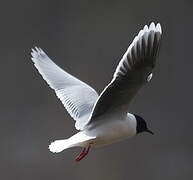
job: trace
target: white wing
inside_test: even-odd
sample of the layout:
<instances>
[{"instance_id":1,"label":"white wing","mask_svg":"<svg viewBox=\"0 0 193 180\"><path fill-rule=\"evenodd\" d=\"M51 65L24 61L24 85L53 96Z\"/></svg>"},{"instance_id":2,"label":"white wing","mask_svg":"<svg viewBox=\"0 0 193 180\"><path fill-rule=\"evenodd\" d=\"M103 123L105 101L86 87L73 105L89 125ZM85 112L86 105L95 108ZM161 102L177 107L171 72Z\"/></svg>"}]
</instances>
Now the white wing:
<instances>
[{"instance_id":1,"label":"white wing","mask_svg":"<svg viewBox=\"0 0 193 180\"><path fill-rule=\"evenodd\" d=\"M107 111L111 111L119 109L122 110L122 113L127 113L129 105L131 101L138 91L145 83L149 82L152 77L152 72L155 65L160 45L161 39L161 33L162 35L161 27L159 23L155 26L152 22L148 28L147 24L139 33L134 39L125 54L124 54L117 67L112 80L108 85L103 91L99 97L93 109L93 113L91 115L89 123L95 121L96 117L99 116Z\"/></svg>"},{"instance_id":2,"label":"white wing","mask_svg":"<svg viewBox=\"0 0 193 180\"><path fill-rule=\"evenodd\" d=\"M34 49L32 49L32 58L31 58L39 72L42 76L44 80L48 83L51 88L55 90L57 96L62 102L67 111L76 122L75 126L78 130L83 128L85 124L88 120L90 114L98 96L97 92L92 88L85 83L79 80L66 72L54 63L46 54L42 49L36 47L34 51Z\"/></svg>"}]
</instances>

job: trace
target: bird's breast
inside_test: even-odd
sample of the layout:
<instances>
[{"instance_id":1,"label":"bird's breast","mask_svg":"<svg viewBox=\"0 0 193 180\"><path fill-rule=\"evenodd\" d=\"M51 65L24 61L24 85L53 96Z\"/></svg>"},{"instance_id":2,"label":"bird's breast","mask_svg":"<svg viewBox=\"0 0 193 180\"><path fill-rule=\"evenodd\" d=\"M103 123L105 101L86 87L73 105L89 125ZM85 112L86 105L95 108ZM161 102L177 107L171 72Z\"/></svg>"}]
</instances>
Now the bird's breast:
<instances>
[{"instance_id":1,"label":"bird's breast","mask_svg":"<svg viewBox=\"0 0 193 180\"><path fill-rule=\"evenodd\" d=\"M117 119L119 118L114 119L112 117L108 119L107 118L105 119L98 120L94 126L90 129L87 131L88 135L95 136L96 138L93 142L93 146L101 146L110 144L126 139L135 135L136 133L136 122L133 120L127 118L123 119Z\"/></svg>"}]
</instances>

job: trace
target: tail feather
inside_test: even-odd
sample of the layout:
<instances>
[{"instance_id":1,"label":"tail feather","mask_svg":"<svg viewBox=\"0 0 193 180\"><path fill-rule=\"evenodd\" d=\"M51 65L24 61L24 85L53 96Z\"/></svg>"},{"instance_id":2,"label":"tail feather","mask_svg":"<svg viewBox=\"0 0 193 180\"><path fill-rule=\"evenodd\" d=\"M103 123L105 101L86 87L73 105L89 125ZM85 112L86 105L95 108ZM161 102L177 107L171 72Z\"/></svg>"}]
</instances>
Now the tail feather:
<instances>
[{"instance_id":1,"label":"tail feather","mask_svg":"<svg viewBox=\"0 0 193 180\"><path fill-rule=\"evenodd\" d=\"M84 132L80 132L76 134L68 139L58 140L57 140L53 142L49 145L49 150L54 153L58 153L66 149L73 147L79 146L83 147L88 145L89 144L89 140L95 139L95 137L88 136L83 133Z\"/></svg>"},{"instance_id":2,"label":"tail feather","mask_svg":"<svg viewBox=\"0 0 193 180\"><path fill-rule=\"evenodd\" d=\"M65 149L72 147L71 146L69 143L68 139L63 139L65 140L57 140L53 142L49 145L49 150L54 153L58 153L64 150Z\"/></svg>"}]
</instances>

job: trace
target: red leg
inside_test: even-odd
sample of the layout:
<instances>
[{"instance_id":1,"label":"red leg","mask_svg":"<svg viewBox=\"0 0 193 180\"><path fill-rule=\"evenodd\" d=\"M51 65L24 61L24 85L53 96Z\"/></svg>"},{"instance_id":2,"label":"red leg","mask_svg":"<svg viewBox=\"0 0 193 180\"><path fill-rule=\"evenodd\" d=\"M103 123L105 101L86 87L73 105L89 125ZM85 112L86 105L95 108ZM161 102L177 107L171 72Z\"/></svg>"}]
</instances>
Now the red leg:
<instances>
[{"instance_id":1,"label":"red leg","mask_svg":"<svg viewBox=\"0 0 193 180\"><path fill-rule=\"evenodd\" d=\"M91 146L89 145L88 147L83 149L81 153L77 156L75 160L77 161L77 162L81 160L87 155L89 151Z\"/></svg>"},{"instance_id":2,"label":"red leg","mask_svg":"<svg viewBox=\"0 0 193 180\"><path fill-rule=\"evenodd\" d=\"M83 148L83 149L79 155L77 156L75 160L78 161L80 161L83 157L86 151L86 148Z\"/></svg>"}]
</instances>

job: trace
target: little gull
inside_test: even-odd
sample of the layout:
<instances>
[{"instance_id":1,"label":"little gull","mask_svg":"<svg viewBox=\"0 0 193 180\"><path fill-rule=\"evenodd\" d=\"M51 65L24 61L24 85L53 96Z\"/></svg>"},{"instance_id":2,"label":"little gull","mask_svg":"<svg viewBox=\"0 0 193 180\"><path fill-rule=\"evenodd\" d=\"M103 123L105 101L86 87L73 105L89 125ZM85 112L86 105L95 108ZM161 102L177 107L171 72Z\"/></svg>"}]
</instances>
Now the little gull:
<instances>
[{"instance_id":1,"label":"little gull","mask_svg":"<svg viewBox=\"0 0 193 180\"><path fill-rule=\"evenodd\" d=\"M139 31L138 35L134 39L123 56L118 65L111 81L104 89L99 96L96 91L88 85L68 73L55 64L46 54L41 48L32 49L32 60L35 66L44 79L55 92L57 96L62 102L67 111L76 122L75 127L80 131L68 139L56 140L49 145L50 152L58 153L68 148L75 147L83 147L82 151L76 159L76 161L79 161L85 157L88 153L90 148L93 147L103 146L109 144L131 137L142 132L148 132L152 134L154 133L148 129L145 120L141 117L139 115L128 113L129 105L131 101L141 87L152 79L152 72L155 66L157 56L159 51L162 31L159 23L155 25L153 21L149 26L145 25L143 29Z\"/></svg>"}]
</instances>

